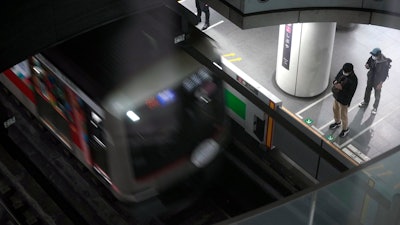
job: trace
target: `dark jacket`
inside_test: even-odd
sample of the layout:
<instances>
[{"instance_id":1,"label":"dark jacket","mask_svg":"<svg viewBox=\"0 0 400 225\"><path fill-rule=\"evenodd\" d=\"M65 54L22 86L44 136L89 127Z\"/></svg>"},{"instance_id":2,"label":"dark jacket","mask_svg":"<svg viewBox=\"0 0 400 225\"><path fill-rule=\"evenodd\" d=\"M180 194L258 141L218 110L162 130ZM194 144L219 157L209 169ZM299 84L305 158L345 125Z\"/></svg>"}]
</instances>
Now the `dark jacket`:
<instances>
[{"instance_id":1,"label":"dark jacket","mask_svg":"<svg viewBox=\"0 0 400 225\"><path fill-rule=\"evenodd\" d=\"M368 59L366 64L368 65L369 69L368 73L367 74L368 78L368 82L372 82L373 86L377 86L380 82L384 82L388 76L388 72L391 66L390 63L393 61L389 58L387 58L382 54L378 59L374 60L370 56Z\"/></svg>"},{"instance_id":2,"label":"dark jacket","mask_svg":"<svg viewBox=\"0 0 400 225\"><path fill-rule=\"evenodd\" d=\"M342 86L342 90L333 90L333 97L340 103L344 105L348 105L349 106L356 90L358 83L358 79L353 70L348 76L343 75L343 70L340 70L338 74L336 76L333 82L335 84L336 82L341 84Z\"/></svg>"}]
</instances>

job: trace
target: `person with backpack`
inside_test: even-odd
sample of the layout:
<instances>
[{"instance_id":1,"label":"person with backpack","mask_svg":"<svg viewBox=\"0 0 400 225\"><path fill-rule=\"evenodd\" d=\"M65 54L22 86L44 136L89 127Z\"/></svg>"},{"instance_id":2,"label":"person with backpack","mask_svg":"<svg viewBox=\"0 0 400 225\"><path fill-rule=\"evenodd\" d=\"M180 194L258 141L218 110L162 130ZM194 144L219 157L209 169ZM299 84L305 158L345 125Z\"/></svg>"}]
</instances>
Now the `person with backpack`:
<instances>
[{"instance_id":1,"label":"person with backpack","mask_svg":"<svg viewBox=\"0 0 400 225\"><path fill-rule=\"evenodd\" d=\"M372 90L374 88L374 93L375 99L371 113L373 115L377 114L377 110L380 100L382 87L384 83L388 76L389 69L391 68L391 64L392 60L386 57L382 53L381 48L374 48L370 53L371 55L368 59L364 67L369 70L367 74L367 85L365 90L364 99L359 105L360 108L366 108L369 103Z\"/></svg>"}]
</instances>

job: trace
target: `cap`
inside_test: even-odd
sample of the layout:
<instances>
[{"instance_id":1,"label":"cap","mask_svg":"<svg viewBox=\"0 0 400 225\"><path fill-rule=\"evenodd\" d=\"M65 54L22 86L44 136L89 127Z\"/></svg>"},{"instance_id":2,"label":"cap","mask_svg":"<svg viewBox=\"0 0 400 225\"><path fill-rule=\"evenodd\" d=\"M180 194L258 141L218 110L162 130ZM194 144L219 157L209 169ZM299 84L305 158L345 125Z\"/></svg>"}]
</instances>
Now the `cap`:
<instances>
[{"instance_id":1,"label":"cap","mask_svg":"<svg viewBox=\"0 0 400 225\"><path fill-rule=\"evenodd\" d=\"M376 56L381 54L381 49L379 48L374 48L370 53L371 55Z\"/></svg>"},{"instance_id":2,"label":"cap","mask_svg":"<svg viewBox=\"0 0 400 225\"><path fill-rule=\"evenodd\" d=\"M343 71L347 73L349 73L353 71L353 65L350 63L345 63L343 66Z\"/></svg>"}]
</instances>

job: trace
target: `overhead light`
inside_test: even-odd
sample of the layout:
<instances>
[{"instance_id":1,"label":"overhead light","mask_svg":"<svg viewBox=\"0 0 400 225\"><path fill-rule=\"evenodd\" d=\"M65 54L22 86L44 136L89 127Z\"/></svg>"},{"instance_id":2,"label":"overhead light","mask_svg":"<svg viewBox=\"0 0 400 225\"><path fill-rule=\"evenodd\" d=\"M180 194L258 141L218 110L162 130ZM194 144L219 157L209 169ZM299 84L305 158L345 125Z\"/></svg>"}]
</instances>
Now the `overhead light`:
<instances>
[{"instance_id":1,"label":"overhead light","mask_svg":"<svg viewBox=\"0 0 400 225\"><path fill-rule=\"evenodd\" d=\"M99 115L98 115L92 111L91 114L92 119L97 123L97 124L101 122L102 120Z\"/></svg>"},{"instance_id":2,"label":"overhead light","mask_svg":"<svg viewBox=\"0 0 400 225\"><path fill-rule=\"evenodd\" d=\"M140 117L132 111L131 110L127 112L126 115L134 122L139 121L140 119Z\"/></svg>"}]
</instances>

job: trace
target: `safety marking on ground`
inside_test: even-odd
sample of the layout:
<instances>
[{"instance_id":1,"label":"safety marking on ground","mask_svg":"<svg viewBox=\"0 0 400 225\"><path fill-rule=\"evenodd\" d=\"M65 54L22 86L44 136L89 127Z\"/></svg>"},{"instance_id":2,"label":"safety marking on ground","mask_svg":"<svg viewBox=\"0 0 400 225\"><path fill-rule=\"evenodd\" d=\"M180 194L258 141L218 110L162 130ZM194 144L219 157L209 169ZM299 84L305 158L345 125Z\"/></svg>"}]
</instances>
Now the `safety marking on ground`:
<instances>
[{"instance_id":1,"label":"safety marking on ground","mask_svg":"<svg viewBox=\"0 0 400 225\"><path fill-rule=\"evenodd\" d=\"M333 120L330 121L318 128L317 128L311 124L315 121L309 118L304 119L305 124L311 125L314 129L327 138L328 141L335 144L339 148L346 154L356 161L356 162L360 164L371 159L363 153L354 146L351 143L370 129L375 126L400 109L400 105L398 107L391 111L391 113L386 114L381 118L359 132L354 136L350 138L340 145L334 141L337 140L333 134L325 136L325 132L321 131L335 121ZM314 106L324 100L328 97L332 95L331 93L314 102L296 113L296 115L303 120L303 118L300 114ZM349 107L349 112L359 107L356 105L350 108Z\"/></svg>"},{"instance_id":2,"label":"safety marking on ground","mask_svg":"<svg viewBox=\"0 0 400 225\"><path fill-rule=\"evenodd\" d=\"M227 57L235 56L237 54L233 53L229 53L221 55L226 58Z\"/></svg>"},{"instance_id":3,"label":"safety marking on ground","mask_svg":"<svg viewBox=\"0 0 400 225\"><path fill-rule=\"evenodd\" d=\"M333 119L329 121L325 124L318 128L318 129L322 130L326 127L333 123L335 121ZM351 112L353 109L358 108L358 105L356 105L354 106L350 108L349 108L348 112Z\"/></svg>"},{"instance_id":4,"label":"safety marking on ground","mask_svg":"<svg viewBox=\"0 0 400 225\"><path fill-rule=\"evenodd\" d=\"M303 121L308 125L314 124L313 123L314 121L310 118L307 118Z\"/></svg>"},{"instance_id":5,"label":"safety marking on ground","mask_svg":"<svg viewBox=\"0 0 400 225\"><path fill-rule=\"evenodd\" d=\"M328 94L317 101L316 101L313 103L304 108L296 113L297 116L300 116L301 113L305 111L314 106L325 99L331 96L333 94L331 93L329 94Z\"/></svg>"},{"instance_id":6,"label":"safety marking on ground","mask_svg":"<svg viewBox=\"0 0 400 225\"><path fill-rule=\"evenodd\" d=\"M243 59L240 57L232 58L236 56L236 54L234 53L226 53L228 54L223 54L222 57L226 58L228 61L233 62L240 61Z\"/></svg>"},{"instance_id":7,"label":"safety marking on ground","mask_svg":"<svg viewBox=\"0 0 400 225\"><path fill-rule=\"evenodd\" d=\"M349 145L343 148L342 147L342 151L354 160L359 164L360 164L369 160L371 159L368 157L360 151L354 146L351 144L349 144Z\"/></svg>"},{"instance_id":8,"label":"safety marking on ground","mask_svg":"<svg viewBox=\"0 0 400 225\"><path fill-rule=\"evenodd\" d=\"M359 164L363 163L365 161L362 159L356 154L346 147L344 148L341 149L341 150L350 157L354 160Z\"/></svg>"},{"instance_id":9,"label":"safety marking on ground","mask_svg":"<svg viewBox=\"0 0 400 225\"><path fill-rule=\"evenodd\" d=\"M367 161L371 159L363 153L354 146L355 145L350 144L346 147L349 149L364 161Z\"/></svg>"},{"instance_id":10,"label":"safety marking on ground","mask_svg":"<svg viewBox=\"0 0 400 225\"><path fill-rule=\"evenodd\" d=\"M332 142L336 139L335 138L332 134L330 134L326 136L327 140L331 142Z\"/></svg>"},{"instance_id":11,"label":"safety marking on ground","mask_svg":"<svg viewBox=\"0 0 400 225\"><path fill-rule=\"evenodd\" d=\"M223 23L225 21L222 20L218 22L213 24L203 31L206 31L219 25Z\"/></svg>"},{"instance_id":12,"label":"safety marking on ground","mask_svg":"<svg viewBox=\"0 0 400 225\"><path fill-rule=\"evenodd\" d=\"M345 142L341 145L340 144L340 148L347 145L357 138L363 134L371 128L373 127L385 119L390 116L394 113L398 111L400 108L400 106L399 106L393 110L389 113L385 114L386 115L376 121L372 124L361 131L356 135L350 138Z\"/></svg>"}]
</instances>

